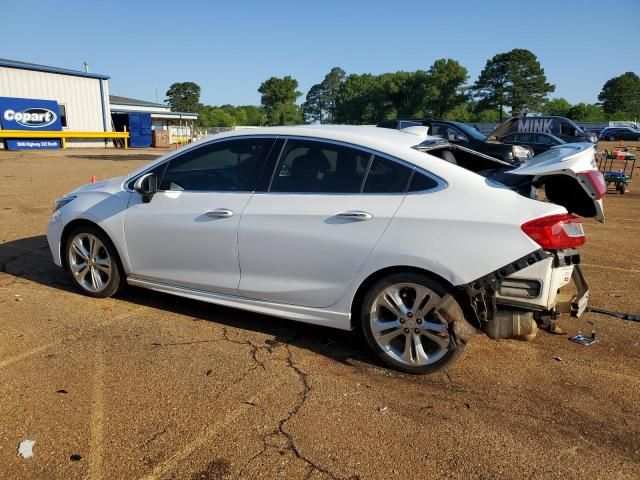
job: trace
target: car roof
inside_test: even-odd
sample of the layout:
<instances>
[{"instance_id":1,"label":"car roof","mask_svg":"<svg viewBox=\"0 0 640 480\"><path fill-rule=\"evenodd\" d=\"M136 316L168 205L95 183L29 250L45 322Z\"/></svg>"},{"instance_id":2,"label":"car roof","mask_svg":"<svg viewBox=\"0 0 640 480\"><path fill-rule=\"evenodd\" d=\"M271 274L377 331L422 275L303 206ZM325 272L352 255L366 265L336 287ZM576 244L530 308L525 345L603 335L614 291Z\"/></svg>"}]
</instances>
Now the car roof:
<instances>
[{"instance_id":1,"label":"car roof","mask_svg":"<svg viewBox=\"0 0 640 480\"><path fill-rule=\"evenodd\" d=\"M411 148L429 139L437 138L427 134L428 127L415 126L400 130L382 128L374 126L328 125L300 125L296 126L262 127L247 129L238 129L206 137L205 142L218 138L241 136L270 135L283 136L295 136L315 138L354 144L386 152L390 149L403 148Z\"/></svg>"}]
</instances>

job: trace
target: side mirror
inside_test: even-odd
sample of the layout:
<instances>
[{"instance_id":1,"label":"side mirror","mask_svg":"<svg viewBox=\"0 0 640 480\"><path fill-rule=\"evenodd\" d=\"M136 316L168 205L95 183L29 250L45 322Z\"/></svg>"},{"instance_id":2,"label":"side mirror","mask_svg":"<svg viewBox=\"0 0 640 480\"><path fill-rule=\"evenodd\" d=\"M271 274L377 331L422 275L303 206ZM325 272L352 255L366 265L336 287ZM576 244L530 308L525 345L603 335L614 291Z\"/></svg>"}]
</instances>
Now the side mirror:
<instances>
[{"instance_id":1,"label":"side mirror","mask_svg":"<svg viewBox=\"0 0 640 480\"><path fill-rule=\"evenodd\" d=\"M149 203L158 189L157 178L156 174L152 173L148 173L138 178L134 184L134 190L141 195L142 199L144 203Z\"/></svg>"},{"instance_id":2,"label":"side mirror","mask_svg":"<svg viewBox=\"0 0 640 480\"><path fill-rule=\"evenodd\" d=\"M455 134L454 137L454 141L460 141L465 142L467 140L466 137L460 134Z\"/></svg>"}]
</instances>

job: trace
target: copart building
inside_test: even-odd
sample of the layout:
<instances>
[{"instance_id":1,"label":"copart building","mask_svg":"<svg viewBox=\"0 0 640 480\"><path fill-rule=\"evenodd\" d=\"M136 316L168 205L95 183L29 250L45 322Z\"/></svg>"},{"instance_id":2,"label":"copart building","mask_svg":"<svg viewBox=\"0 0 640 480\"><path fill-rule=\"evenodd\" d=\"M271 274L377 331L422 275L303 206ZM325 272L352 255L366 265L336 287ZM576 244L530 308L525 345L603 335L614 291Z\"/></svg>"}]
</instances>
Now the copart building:
<instances>
[{"instance_id":1,"label":"copart building","mask_svg":"<svg viewBox=\"0 0 640 480\"><path fill-rule=\"evenodd\" d=\"M188 112L171 112L167 105L109 95L108 75L55 67L7 59L0 59L0 148L15 149L49 149L65 147L100 147L124 144L123 140L116 137L126 130L130 147L148 147L152 145L155 130L168 132L169 143L184 143L193 137L193 123L197 118L197 114Z\"/></svg>"}]
</instances>

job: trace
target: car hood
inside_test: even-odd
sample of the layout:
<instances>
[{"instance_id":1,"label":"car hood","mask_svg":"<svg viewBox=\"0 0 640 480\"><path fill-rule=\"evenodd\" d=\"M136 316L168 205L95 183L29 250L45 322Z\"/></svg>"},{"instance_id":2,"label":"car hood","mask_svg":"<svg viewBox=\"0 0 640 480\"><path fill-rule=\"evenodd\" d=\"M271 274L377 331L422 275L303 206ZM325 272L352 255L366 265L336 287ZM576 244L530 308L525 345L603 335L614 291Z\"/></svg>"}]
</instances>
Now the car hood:
<instances>
[{"instance_id":1,"label":"car hood","mask_svg":"<svg viewBox=\"0 0 640 480\"><path fill-rule=\"evenodd\" d=\"M118 191L122 190L122 185L124 181L129 177L127 176L120 176L94 182L83 185L70 192L69 195L75 195L75 194L99 191L107 193L115 193Z\"/></svg>"}]
</instances>

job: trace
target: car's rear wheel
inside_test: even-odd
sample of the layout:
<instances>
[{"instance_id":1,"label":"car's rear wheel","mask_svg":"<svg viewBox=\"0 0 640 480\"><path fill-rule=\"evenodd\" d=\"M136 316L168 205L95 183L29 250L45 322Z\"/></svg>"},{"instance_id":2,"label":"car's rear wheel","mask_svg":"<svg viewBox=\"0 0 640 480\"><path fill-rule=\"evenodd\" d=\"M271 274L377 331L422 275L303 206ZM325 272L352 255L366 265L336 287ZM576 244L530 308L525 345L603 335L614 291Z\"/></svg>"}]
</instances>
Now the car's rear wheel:
<instances>
[{"instance_id":1,"label":"car's rear wheel","mask_svg":"<svg viewBox=\"0 0 640 480\"><path fill-rule=\"evenodd\" d=\"M111 296L121 288L123 277L116 250L109 238L99 229L89 226L81 226L73 231L69 236L66 246L66 253L67 265L75 283L83 293L92 297L103 298Z\"/></svg>"},{"instance_id":2,"label":"car's rear wheel","mask_svg":"<svg viewBox=\"0 0 640 480\"><path fill-rule=\"evenodd\" d=\"M369 290L364 299L361 313L363 332L368 343L383 362L396 369L413 374L431 373L444 367L455 359L464 350L464 344L459 342L454 333L454 326L450 319L456 317L441 310L447 298L446 308L459 308L442 284L425 275L414 273L400 273L390 275L380 280Z\"/></svg>"}]
</instances>

